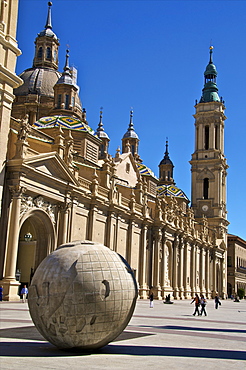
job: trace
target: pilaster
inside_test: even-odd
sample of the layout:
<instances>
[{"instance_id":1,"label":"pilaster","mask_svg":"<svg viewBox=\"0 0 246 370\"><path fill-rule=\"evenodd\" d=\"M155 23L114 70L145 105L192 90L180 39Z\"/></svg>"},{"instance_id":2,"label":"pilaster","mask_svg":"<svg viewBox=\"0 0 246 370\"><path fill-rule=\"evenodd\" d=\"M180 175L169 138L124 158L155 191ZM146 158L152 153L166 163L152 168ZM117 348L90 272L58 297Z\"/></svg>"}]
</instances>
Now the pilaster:
<instances>
[{"instance_id":1,"label":"pilaster","mask_svg":"<svg viewBox=\"0 0 246 370\"><path fill-rule=\"evenodd\" d=\"M174 292L173 294L175 299L179 299L179 295L178 280L178 251L179 239L177 235L173 243L173 286Z\"/></svg>"},{"instance_id":2,"label":"pilaster","mask_svg":"<svg viewBox=\"0 0 246 370\"><path fill-rule=\"evenodd\" d=\"M4 293L4 300L11 301L19 300L20 298L18 295L18 290L20 283L17 281L15 276L16 272L16 267L18 251L19 237L19 224L21 204L21 198L26 189L18 185L9 186L12 198L10 207L8 235L6 256L4 277L1 283L3 285Z\"/></svg>"},{"instance_id":3,"label":"pilaster","mask_svg":"<svg viewBox=\"0 0 246 370\"><path fill-rule=\"evenodd\" d=\"M155 299L161 299L161 289L159 280L160 266L160 247L161 239L162 235L161 230L159 227L155 227L154 234L154 257L153 276L153 291Z\"/></svg>"},{"instance_id":4,"label":"pilaster","mask_svg":"<svg viewBox=\"0 0 246 370\"><path fill-rule=\"evenodd\" d=\"M141 234L140 256L139 263L139 293L140 299L146 299L148 295L147 294L147 289L146 272L147 242L147 231L148 229L146 224L143 224Z\"/></svg>"}]
</instances>

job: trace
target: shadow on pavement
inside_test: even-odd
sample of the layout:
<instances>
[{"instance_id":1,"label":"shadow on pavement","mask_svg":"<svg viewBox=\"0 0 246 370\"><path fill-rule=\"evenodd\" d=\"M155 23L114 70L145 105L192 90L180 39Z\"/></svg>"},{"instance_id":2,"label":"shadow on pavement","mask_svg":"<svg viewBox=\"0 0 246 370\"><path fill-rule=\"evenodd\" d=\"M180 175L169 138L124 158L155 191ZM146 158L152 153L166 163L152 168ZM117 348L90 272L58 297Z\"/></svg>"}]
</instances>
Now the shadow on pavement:
<instances>
[{"instance_id":1,"label":"shadow on pavement","mask_svg":"<svg viewBox=\"0 0 246 370\"><path fill-rule=\"evenodd\" d=\"M121 355L148 356L184 357L195 358L217 359L240 360L246 360L246 352L242 351L219 350L207 349L163 347L126 345L109 344L101 349L94 352L66 351L58 349L47 342L41 342L37 343L33 342L1 342L1 356L10 357L62 357L66 356L68 357L89 356L94 354Z\"/></svg>"},{"instance_id":2,"label":"shadow on pavement","mask_svg":"<svg viewBox=\"0 0 246 370\"><path fill-rule=\"evenodd\" d=\"M0 337L3 338L19 339L26 340L43 341L47 342L47 341L38 331L35 326L31 326L29 327L21 327L6 329L0 329ZM126 340L154 335L156 334L148 333L142 333L124 330L114 341L119 341ZM11 342L8 343L11 344Z\"/></svg>"},{"instance_id":3,"label":"shadow on pavement","mask_svg":"<svg viewBox=\"0 0 246 370\"><path fill-rule=\"evenodd\" d=\"M169 325L167 326L150 326L152 327L160 329L176 330L195 331L204 331L215 332L230 333L234 333L245 334L246 332L246 330L234 329L226 329L216 328L206 327L208 328L200 327L193 327L181 326ZM141 327L151 327L149 326L145 326L141 325Z\"/></svg>"}]
</instances>

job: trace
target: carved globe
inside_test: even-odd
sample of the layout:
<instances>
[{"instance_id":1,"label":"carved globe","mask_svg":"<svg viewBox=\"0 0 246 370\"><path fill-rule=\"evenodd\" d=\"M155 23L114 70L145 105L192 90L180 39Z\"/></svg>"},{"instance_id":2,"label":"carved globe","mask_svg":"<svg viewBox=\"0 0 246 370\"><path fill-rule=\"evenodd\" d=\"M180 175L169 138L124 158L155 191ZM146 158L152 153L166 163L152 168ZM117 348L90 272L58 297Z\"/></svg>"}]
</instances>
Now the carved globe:
<instances>
[{"instance_id":1,"label":"carved globe","mask_svg":"<svg viewBox=\"0 0 246 370\"><path fill-rule=\"evenodd\" d=\"M127 325L133 313L137 297L137 284L131 269L127 263L120 255L101 244L88 241L77 241L62 245L43 260L35 272L29 290L28 303L32 319L39 332L50 342L59 348L71 348L94 349L104 346L118 336Z\"/></svg>"}]
</instances>

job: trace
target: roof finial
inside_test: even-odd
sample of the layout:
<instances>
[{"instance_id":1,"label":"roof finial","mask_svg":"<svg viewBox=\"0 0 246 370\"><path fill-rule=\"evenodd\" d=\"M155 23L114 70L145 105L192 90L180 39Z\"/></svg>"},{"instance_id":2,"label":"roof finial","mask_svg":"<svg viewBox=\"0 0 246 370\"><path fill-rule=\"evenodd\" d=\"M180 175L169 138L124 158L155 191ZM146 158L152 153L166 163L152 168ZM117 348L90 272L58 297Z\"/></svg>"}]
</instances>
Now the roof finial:
<instances>
[{"instance_id":1,"label":"roof finial","mask_svg":"<svg viewBox=\"0 0 246 370\"><path fill-rule=\"evenodd\" d=\"M103 107L100 107L100 119L99 126L102 126L103 125L102 120L103 111Z\"/></svg>"},{"instance_id":2,"label":"roof finial","mask_svg":"<svg viewBox=\"0 0 246 370\"><path fill-rule=\"evenodd\" d=\"M64 69L64 72L68 71L70 74L69 59L69 49L66 49L66 57Z\"/></svg>"},{"instance_id":3,"label":"roof finial","mask_svg":"<svg viewBox=\"0 0 246 370\"><path fill-rule=\"evenodd\" d=\"M133 129L133 109L131 106L130 114L130 118L129 129Z\"/></svg>"},{"instance_id":4,"label":"roof finial","mask_svg":"<svg viewBox=\"0 0 246 370\"><path fill-rule=\"evenodd\" d=\"M51 10L52 2L49 1L48 4L48 13L46 22L45 29L52 29L51 16Z\"/></svg>"},{"instance_id":5,"label":"roof finial","mask_svg":"<svg viewBox=\"0 0 246 370\"><path fill-rule=\"evenodd\" d=\"M168 137L166 137L166 147L165 156L168 156L169 152L168 151Z\"/></svg>"},{"instance_id":6,"label":"roof finial","mask_svg":"<svg viewBox=\"0 0 246 370\"><path fill-rule=\"evenodd\" d=\"M209 64L213 64L212 58L213 48L214 48L211 44L210 46L210 57Z\"/></svg>"}]
</instances>

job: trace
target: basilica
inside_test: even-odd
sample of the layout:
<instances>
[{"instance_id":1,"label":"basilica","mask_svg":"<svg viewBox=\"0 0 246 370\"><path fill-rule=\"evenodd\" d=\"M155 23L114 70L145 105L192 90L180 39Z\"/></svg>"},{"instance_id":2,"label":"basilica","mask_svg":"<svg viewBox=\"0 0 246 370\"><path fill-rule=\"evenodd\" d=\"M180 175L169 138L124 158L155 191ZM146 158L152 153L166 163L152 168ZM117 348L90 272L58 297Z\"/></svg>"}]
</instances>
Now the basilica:
<instances>
[{"instance_id":1,"label":"basilica","mask_svg":"<svg viewBox=\"0 0 246 370\"><path fill-rule=\"evenodd\" d=\"M174 168L167 141L163 158L159 158L159 174L158 179L144 163L139 152L139 137L134 128L132 110L129 116L129 124L122 139L122 147L114 154L109 153L109 136L103 122L103 112L101 111L97 128L92 129L87 121L86 110L80 101L76 69L70 67L69 50L66 51L65 65L62 71L58 71L59 40L52 26L51 5L49 1L47 18L44 29L35 38L35 51L32 66L13 79L13 101L8 130L5 134L6 162L1 151L1 163L6 163L1 183L2 203L1 207L0 278L5 293L4 300L19 300L18 291L23 284L29 285L36 268L45 257L60 245L74 240L90 240L102 243L124 257L130 265L138 282L139 298L146 299L151 291L156 299L164 299L169 294L174 299L189 299L196 293L201 293L212 299L217 292L224 299L227 293L227 233L226 188L227 165L224 153L224 123L226 119L224 102L219 96L216 81L217 71L213 61L213 48L210 47L208 62L204 74L204 84L200 100L195 104L195 148L190 161L192 177L191 182L191 201L176 184L174 178ZM15 60L19 52L17 46L13 46Z\"/></svg>"}]
</instances>

